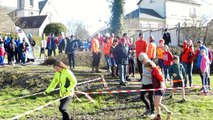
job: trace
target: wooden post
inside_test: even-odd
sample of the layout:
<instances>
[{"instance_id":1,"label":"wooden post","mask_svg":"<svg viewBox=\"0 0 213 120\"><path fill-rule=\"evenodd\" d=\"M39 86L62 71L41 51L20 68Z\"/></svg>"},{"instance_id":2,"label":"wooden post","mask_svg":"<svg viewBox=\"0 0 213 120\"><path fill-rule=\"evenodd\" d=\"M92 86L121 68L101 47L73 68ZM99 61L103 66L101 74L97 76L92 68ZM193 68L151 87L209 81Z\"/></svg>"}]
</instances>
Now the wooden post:
<instances>
[{"instance_id":1,"label":"wooden post","mask_svg":"<svg viewBox=\"0 0 213 120\"><path fill-rule=\"evenodd\" d=\"M178 33L178 46L182 46L180 44L180 21L178 24L178 29L177 27L178 31L177 30Z\"/></svg>"}]
</instances>

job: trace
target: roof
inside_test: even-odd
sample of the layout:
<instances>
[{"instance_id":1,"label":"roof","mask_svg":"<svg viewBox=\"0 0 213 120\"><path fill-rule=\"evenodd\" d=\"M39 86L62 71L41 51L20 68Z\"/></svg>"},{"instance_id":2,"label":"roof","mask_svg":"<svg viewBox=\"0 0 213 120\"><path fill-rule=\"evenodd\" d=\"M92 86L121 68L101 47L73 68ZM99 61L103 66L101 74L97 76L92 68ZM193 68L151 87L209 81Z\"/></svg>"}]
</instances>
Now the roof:
<instances>
[{"instance_id":1,"label":"roof","mask_svg":"<svg viewBox=\"0 0 213 120\"><path fill-rule=\"evenodd\" d=\"M36 16L24 17L20 17L19 19L15 24L20 27L23 28L40 28L40 27L43 23L47 16L48 15L43 15L41 16Z\"/></svg>"},{"instance_id":2,"label":"roof","mask_svg":"<svg viewBox=\"0 0 213 120\"><path fill-rule=\"evenodd\" d=\"M167 0L169 1L173 1L185 3L198 4L200 4L198 0ZM141 5L139 4L144 0L140 0L137 4L137 5Z\"/></svg>"},{"instance_id":3,"label":"roof","mask_svg":"<svg viewBox=\"0 0 213 120\"><path fill-rule=\"evenodd\" d=\"M149 16L160 19L165 19L155 11L153 9L139 8L130 13L126 15L125 16L126 19L131 18L129 19L140 18L140 16Z\"/></svg>"},{"instance_id":4,"label":"roof","mask_svg":"<svg viewBox=\"0 0 213 120\"><path fill-rule=\"evenodd\" d=\"M40 14L46 4L48 0L44 0L39 2L39 6Z\"/></svg>"}]
</instances>

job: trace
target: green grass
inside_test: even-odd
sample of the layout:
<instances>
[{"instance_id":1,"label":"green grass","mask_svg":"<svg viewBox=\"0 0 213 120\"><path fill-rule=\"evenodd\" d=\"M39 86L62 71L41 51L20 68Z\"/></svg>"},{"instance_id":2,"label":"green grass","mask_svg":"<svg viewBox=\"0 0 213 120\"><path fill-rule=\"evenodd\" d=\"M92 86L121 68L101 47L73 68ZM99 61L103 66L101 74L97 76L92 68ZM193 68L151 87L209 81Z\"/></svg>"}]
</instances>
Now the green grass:
<instances>
[{"instance_id":1,"label":"green grass","mask_svg":"<svg viewBox=\"0 0 213 120\"><path fill-rule=\"evenodd\" d=\"M142 114L145 108L139 97L139 93L132 94L125 94L103 95L90 95L95 101L95 103L91 103L85 96L81 95L77 95L82 101L81 103L75 99L70 102L69 109L70 113L78 120L85 119L121 119L140 120L142 119L149 120L149 118L142 118ZM197 88L193 88L190 93L186 90L190 95L186 95L187 103L180 103L181 95L175 94L174 99L168 99L168 95L164 97L163 102L172 112L172 120L211 120L213 117L213 98L211 90L211 95L205 96L199 95L200 90ZM4 87L0 91L0 101L2 101L14 98L20 96L34 93L46 88L50 81L53 76L54 72L52 69L52 66L29 66L27 67L16 67L16 69L11 69L14 67L10 67L10 72L15 74L17 79L28 77L31 79L27 81L23 80L22 81L28 83L33 87L19 86L17 84L9 85ZM7 119L36 108L60 97L57 92L46 96L42 95L23 99L16 100L6 103L0 102L0 119ZM59 102L57 102L50 106L39 111L33 113L21 118L22 120L31 119L45 119L43 120L52 119L61 119L61 115L58 110ZM79 81L80 82L84 79L86 80L94 78L100 77L100 74L95 74L87 72L92 70L87 67L77 67L74 73ZM105 76L105 78L110 87L115 87L115 89L119 89L118 85L118 80L114 79L109 76ZM6 74L8 68L4 67L3 69L0 69L0 81L8 77L11 79L13 74ZM193 84L201 86L201 82L198 75L193 75ZM92 86L98 86L97 90L102 90L103 88L100 81L96 83L92 84ZM39 87L37 90L31 89L35 86L38 86L43 84L43 87ZM166 115L165 111L162 111L163 119L165 119ZM17 76L19 74L25 75L25 77ZM7 76L2 76L4 71ZM101 71L105 74L107 73L103 70ZM13 78L14 82L18 81ZM19 72L16 75L15 72ZM89 91L95 91L94 89ZM37 73L40 71L42 73ZM213 79L213 76L210 78Z\"/></svg>"}]
</instances>

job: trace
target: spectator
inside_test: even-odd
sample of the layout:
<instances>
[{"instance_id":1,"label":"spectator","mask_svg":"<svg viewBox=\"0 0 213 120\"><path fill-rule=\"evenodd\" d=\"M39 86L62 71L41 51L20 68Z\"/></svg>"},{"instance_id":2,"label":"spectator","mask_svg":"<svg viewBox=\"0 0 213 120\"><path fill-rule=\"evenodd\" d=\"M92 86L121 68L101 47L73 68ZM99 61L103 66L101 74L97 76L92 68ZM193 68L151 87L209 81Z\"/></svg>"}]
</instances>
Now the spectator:
<instances>
[{"instance_id":1,"label":"spectator","mask_svg":"<svg viewBox=\"0 0 213 120\"><path fill-rule=\"evenodd\" d=\"M140 62L138 58L140 53L147 53L148 46L146 40L143 39L143 34L141 33L139 33L139 40L136 41L136 49L135 47L136 53L137 63L140 76L140 80L139 78L140 82L142 79L142 74L143 70L142 65L143 65L141 61Z\"/></svg>"},{"instance_id":2,"label":"spectator","mask_svg":"<svg viewBox=\"0 0 213 120\"><path fill-rule=\"evenodd\" d=\"M168 29L165 29L163 34L163 38L165 41L165 45L168 45L168 47L170 42L171 44L171 38L170 33L166 30Z\"/></svg>"},{"instance_id":3,"label":"spectator","mask_svg":"<svg viewBox=\"0 0 213 120\"><path fill-rule=\"evenodd\" d=\"M171 52L170 53L169 48L166 44L164 47L163 59L164 61L164 73L165 83L167 79L168 80L169 80L168 77L168 70L169 66L171 66L173 62L173 56ZM171 80L170 83L171 85Z\"/></svg>"},{"instance_id":4,"label":"spectator","mask_svg":"<svg viewBox=\"0 0 213 120\"><path fill-rule=\"evenodd\" d=\"M103 42L102 47L104 55L105 61L107 66L106 67L108 72L110 72L111 65L110 56L110 47L111 49L110 41L108 40L110 40L109 36L106 36L104 41Z\"/></svg>"},{"instance_id":5,"label":"spectator","mask_svg":"<svg viewBox=\"0 0 213 120\"><path fill-rule=\"evenodd\" d=\"M133 74L132 75L132 77L135 77L135 43L133 42L133 38L130 38L129 45L128 43L129 49L129 75Z\"/></svg>"},{"instance_id":6,"label":"spectator","mask_svg":"<svg viewBox=\"0 0 213 120\"><path fill-rule=\"evenodd\" d=\"M26 50L28 46L27 41L26 43L25 38L23 38L22 43L20 45L20 49L22 54L21 55L21 61L24 66L26 62Z\"/></svg>"},{"instance_id":7,"label":"spectator","mask_svg":"<svg viewBox=\"0 0 213 120\"><path fill-rule=\"evenodd\" d=\"M148 57L150 60L154 60L155 57L156 59L156 45L154 41L154 37L152 36L150 36L149 41L150 42L148 46L148 50L147 53Z\"/></svg>"},{"instance_id":8,"label":"spectator","mask_svg":"<svg viewBox=\"0 0 213 120\"><path fill-rule=\"evenodd\" d=\"M210 75L210 71L209 73L210 69L209 67L210 61L206 53L206 50L202 49L201 52L202 57L200 63L200 68L203 78L202 83L203 87L203 91L204 95L207 95L208 91L208 78Z\"/></svg>"},{"instance_id":9,"label":"spectator","mask_svg":"<svg viewBox=\"0 0 213 120\"><path fill-rule=\"evenodd\" d=\"M70 39L67 39L67 41L66 52L65 52L68 56L69 63L70 67L71 70L75 69L75 52L78 48L78 44L76 40L74 40L74 36L72 34Z\"/></svg>"},{"instance_id":10,"label":"spectator","mask_svg":"<svg viewBox=\"0 0 213 120\"><path fill-rule=\"evenodd\" d=\"M164 74L164 62L163 58L164 48L164 41L165 43L164 39L160 39L159 42L159 46L157 48L157 52L158 64Z\"/></svg>"},{"instance_id":11,"label":"spectator","mask_svg":"<svg viewBox=\"0 0 213 120\"><path fill-rule=\"evenodd\" d=\"M21 52L19 48L21 43L20 40L20 38L16 39L18 38L15 38L15 42L17 47L16 48L15 56L16 62L17 63L19 63L21 59Z\"/></svg>"},{"instance_id":12,"label":"spectator","mask_svg":"<svg viewBox=\"0 0 213 120\"><path fill-rule=\"evenodd\" d=\"M61 34L58 38L59 41L58 46L59 53L63 53L65 49L65 40L63 36Z\"/></svg>"},{"instance_id":13,"label":"spectator","mask_svg":"<svg viewBox=\"0 0 213 120\"><path fill-rule=\"evenodd\" d=\"M41 56L43 53L46 58L47 56L45 52L46 46L45 34L42 34L41 46L40 53L40 57L38 58L41 58Z\"/></svg>"},{"instance_id":14,"label":"spectator","mask_svg":"<svg viewBox=\"0 0 213 120\"><path fill-rule=\"evenodd\" d=\"M99 41L98 41L100 37L100 34L98 34L92 39L91 48L93 56L92 65L92 72L95 72L100 73L99 69L100 57L101 57L100 46ZM93 70L96 69L95 71Z\"/></svg>"},{"instance_id":15,"label":"spectator","mask_svg":"<svg viewBox=\"0 0 213 120\"><path fill-rule=\"evenodd\" d=\"M11 65L13 64L14 58L14 57L16 50L17 47L15 42L13 38L11 38L11 40L8 44L7 51L8 49L8 64Z\"/></svg>"},{"instance_id":16,"label":"spectator","mask_svg":"<svg viewBox=\"0 0 213 120\"><path fill-rule=\"evenodd\" d=\"M112 76L118 76L118 70L116 62L115 57L116 56L115 49L118 43L117 39L115 39L114 38L113 43L110 49L110 56L112 67L111 65Z\"/></svg>"},{"instance_id":17,"label":"spectator","mask_svg":"<svg viewBox=\"0 0 213 120\"><path fill-rule=\"evenodd\" d=\"M53 33L51 33L47 40L48 56L50 56L48 57L52 56L52 52L53 52L55 57L56 54L56 50L55 52L56 47L56 43L55 38Z\"/></svg>"},{"instance_id":18,"label":"spectator","mask_svg":"<svg viewBox=\"0 0 213 120\"><path fill-rule=\"evenodd\" d=\"M6 53L4 46L4 43L2 39L0 37L0 65L3 66L4 64L4 57Z\"/></svg>"},{"instance_id":19,"label":"spectator","mask_svg":"<svg viewBox=\"0 0 213 120\"><path fill-rule=\"evenodd\" d=\"M203 75L200 68L200 65L202 57L201 50L205 50L206 55L208 56L208 50L206 46L202 44L204 43L203 42L199 40L200 41L197 41L198 50L197 48L196 53L196 57L197 59L196 66L200 74L201 80L202 81L203 81ZM202 82L202 86L204 86L203 82ZM203 90L203 87L202 88Z\"/></svg>"},{"instance_id":20,"label":"spectator","mask_svg":"<svg viewBox=\"0 0 213 120\"><path fill-rule=\"evenodd\" d=\"M186 40L188 41L184 41L183 47L181 60L186 72L186 75L188 75L189 85L190 88L192 85L192 77L193 63L195 54L193 45L192 40ZM185 87L187 87L187 79L185 79Z\"/></svg>"},{"instance_id":21,"label":"spectator","mask_svg":"<svg viewBox=\"0 0 213 120\"><path fill-rule=\"evenodd\" d=\"M126 43L126 39L123 37L122 39L121 37L120 43L116 46L115 51L115 56L116 62L119 67L119 71L120 85L122 86L126 86L126 82L127 68L126 66L128 65L128 47Z\"/></svg>"}]
</instances>

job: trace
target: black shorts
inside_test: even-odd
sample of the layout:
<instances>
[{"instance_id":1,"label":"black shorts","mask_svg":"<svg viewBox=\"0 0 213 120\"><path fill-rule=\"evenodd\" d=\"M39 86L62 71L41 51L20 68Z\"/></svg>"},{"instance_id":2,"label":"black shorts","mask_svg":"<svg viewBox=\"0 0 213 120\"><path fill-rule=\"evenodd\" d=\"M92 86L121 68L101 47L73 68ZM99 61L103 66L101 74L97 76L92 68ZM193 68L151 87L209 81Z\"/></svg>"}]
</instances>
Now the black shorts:
<instances>
[{"instance_id":1,"label":"black shorts","mask_svg":"<svg viewBox=\"0 0 213 120\"><path fill-rule=\"evenodd\" d=\"M158 90L154 92L154 95L159 96L163 96L164 94L164 90Z\"/></svg>"},{"instance_id":2,"label":"black shorts","mask_svg":"<svg viewBox=\"0 0 213 120\"><path fill-rule=\"evenodd\" d=\"M173 88L179 87L183 87L183 82L173 82Z\"/></svg>"}]
</instances>

